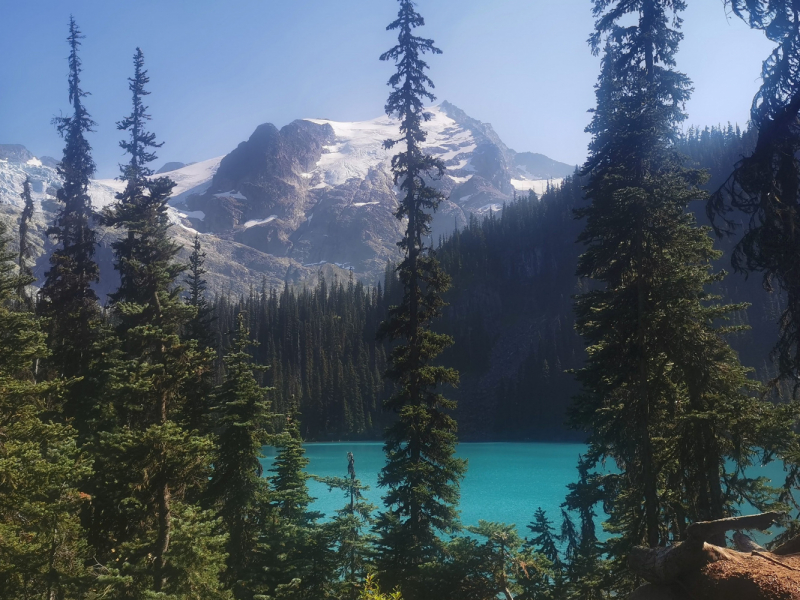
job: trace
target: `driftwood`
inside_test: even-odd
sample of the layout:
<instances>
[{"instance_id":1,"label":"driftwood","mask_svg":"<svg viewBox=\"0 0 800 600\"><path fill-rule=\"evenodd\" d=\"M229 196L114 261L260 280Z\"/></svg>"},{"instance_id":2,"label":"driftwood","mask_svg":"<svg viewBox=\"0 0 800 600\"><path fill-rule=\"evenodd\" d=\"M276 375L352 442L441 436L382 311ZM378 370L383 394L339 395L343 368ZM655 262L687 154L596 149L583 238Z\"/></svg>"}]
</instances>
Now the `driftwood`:
<instances>
[{"instance_id":1,"label":"driftwood","mask_svg":"<svg viewBox=\"0 0 800 600\"><path fill-rule=\"evenodd\" d=\"M636 548L629 557L629 566L633 572L650 583L643 585L630 595L629 600L800 600L800 535L770 553L739 530L767 529L782 513L768 513L694 524L689 527L685 541L668 548ZM736 550L708 543L710 539L717 540L729 531L736 531L733 537Z\"/></svg>"}]
</instances>

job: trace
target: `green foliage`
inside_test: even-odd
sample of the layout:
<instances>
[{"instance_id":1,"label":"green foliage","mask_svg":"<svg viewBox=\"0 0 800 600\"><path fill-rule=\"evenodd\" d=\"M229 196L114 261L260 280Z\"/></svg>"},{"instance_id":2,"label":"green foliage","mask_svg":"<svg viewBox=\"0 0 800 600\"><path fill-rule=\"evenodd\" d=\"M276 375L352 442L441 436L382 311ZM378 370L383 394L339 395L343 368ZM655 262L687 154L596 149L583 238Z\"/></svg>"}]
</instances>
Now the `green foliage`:
<instances>
[{"instance_id":1,"label":"green foliage","mask_svg":"<svg viewBox=\"0 0 800 600\"><path fill-rule=\"evenodd\" d=\"M373 575L369 574L365 581L364 587L358 600L402 600L402 596L400 591L396 590L390 594L386 594L382 593Z\"/></svg>"},{"instance_id":2,"label":"green foliage","mask_svg":"<svg viewBox=\"0 0 800 600\"><path fill-rule=\"evenodd\" d=\"M85 538L78 515L85 498L80 491L80 481L91 470L91 464L77 448L75 430L56 419L63 387L60 383L37 382L35 366L48 356L44 334L34 314L26 310L21 311L16 300L17 290L31 280L24 275L15 274L17 255L9 251L6 224L0 220L0 598L55 597L78 597L87 585L88 573L84 565L88 555Z\"/></svg>"},{"instance_id":3,"label":"green foliage","mask_svg":"<svg viewBox=\"0 0 800 600\"><path fill-rule=\"evenodd\" d=\"M224 347L229 345L229 332L235 330L236 316L239 312L247 313L249 326L259 346L253 349L254 361L272 366L263 376L264 383L275 389L273 409L278 413L288 413L295 404L301 416L302 435L310 439L375 438L389 418L382 410L381 402L387 395L388 386L381 378L386 365L386 346L374 338L391 300L378 288L369 288L361 282L328 282L322 277L316 286L297 289L285 286L282 291L266 289L235 302L223 296L214 305L213 331Z\"/></svg>"},{"instance_id":4,"label":"green foliage","mask_svg":"<svg viewBox=\"0 0 800 600\"><path fill-rule=\"evenodd\" d=\"M274 419L266 395L271 389L260 387L253 374L265 369L253 364L248 350L253 344L244 314L240 313L233 347L225 358L225 379L215 394L212 411L214 428L217 432L216 452L213 469L207 492L211 502L215 505L228 533L227 552L227 577L238 597L245 597L247 589L251 588L260 528L260 519L268 493L266 480L262 478L263 470L260 459L264 458L262 447L269 441Z\"/></svg>"},{"instance_id":5,"label":"green foliage","mask_svg":"<svg viewBox=\"0 0 800 600\"><path fill-rule=\"evenodd\" d=\"M786 304L779 321L780 330L775 348L778 366L777 380L787 381L792 387L791 393L796 396L798 391L797 375L800 370L800 282L795 273L795 266L800 258L800 237L797 232L800 221L800 161L797 157L800 139L796 124L800 108L800 65L797 58L800 41L798 30L800 23L796 5L788 0L759 1L747 0L729 0L725 3L752 28L761 30L775 46L769 57L764 60L761 76L762 84L753 101L750 120L757 131L757 140L753 149L737 162L734 172L711 199L707 208L718 232L732 234L741 227L743 231L731 256L733 269L743 272L762 272L764 290L780 292L785 296Z\"/></svg>"}]
</instances>

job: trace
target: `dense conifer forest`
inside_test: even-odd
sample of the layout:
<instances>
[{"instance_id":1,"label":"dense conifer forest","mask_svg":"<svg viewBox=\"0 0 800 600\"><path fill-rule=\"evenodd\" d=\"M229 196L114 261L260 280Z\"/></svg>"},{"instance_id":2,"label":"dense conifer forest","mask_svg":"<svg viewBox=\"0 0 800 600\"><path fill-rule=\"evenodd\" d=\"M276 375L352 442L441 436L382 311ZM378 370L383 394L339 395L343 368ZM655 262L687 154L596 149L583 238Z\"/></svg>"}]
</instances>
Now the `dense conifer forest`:
<instances>
[{"instance_id":1,"label":"dense conifer forest","mask_svg":"<svg viewBox=\"0 0 800 600\"><path fill-rule=\"evenodd\" d=\"M150 84L144 51L135 48L128 85L132 109L116 123L125 155L115 204L94 212L88 188L95 169L89 137L96 126L86 106L79 25L71 18L67 37L69 114L54 121L64 143L58 217L47 232L55 246L42 287L34 289L27 233L33 207L29 182L23 187L24 210L18 227L0 220L0 599L470 600L652 598L685 585L681 569L729 559L723 527L741 512L775 511L739 524L782 525L773 556L738 531L737 548L797 572L779 559L799 544L796 495L800 479L798 421L800 212L798 18L792 2L729 1L732 12L779 44L765 66L750 125L682 130L692 82L676 66L685 2L674 0L595 0L591 51L602 56L587 163L560 185L522 197L434 243L429 223L444 197L433 184L445 163L423 151L434 87L426 60L442 52L432 40L416 35L426 23L412 0L398 0L399 12L388 28L398 43L379 58L394 66L385 113L398 119L400 137L386 140L399 202L395 214L403 227L398 263L388 263L383 282L322 278L315 286L252 289L246 297L211 296L205 281L203 244L198 234L188 264L180 263L166 209L176 182L150 169L162 143L150 129ZM459 518L460 486L469 465L455 454L458 440L584 440L573 481L557 515L532 507L527 531L494 521L490 505L477 525L464 527ZM385 464L378 477L384 505L370 505L351 453L339 476L320 480L342 496L342 508L326 519L312 507L305 440L383 439ZM120 286L102 306L93 287L103 275L95 259L99 223L120 233L112 248ZM747 469L774 461L784 464L786 479L769 485ZM265 469L265 446L276 452Z\"/></svg>"}]
</instances>

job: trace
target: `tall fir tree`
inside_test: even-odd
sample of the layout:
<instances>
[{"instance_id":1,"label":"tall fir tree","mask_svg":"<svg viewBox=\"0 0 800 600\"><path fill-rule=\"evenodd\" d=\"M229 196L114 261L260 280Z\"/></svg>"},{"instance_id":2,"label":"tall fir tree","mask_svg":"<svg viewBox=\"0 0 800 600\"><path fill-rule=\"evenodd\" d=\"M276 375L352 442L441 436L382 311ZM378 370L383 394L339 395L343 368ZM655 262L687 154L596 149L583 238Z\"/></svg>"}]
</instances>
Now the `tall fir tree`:
<instances>
[{"instance_id":1,"label":"tall fir tree","mask_svg":"<svg viewBox=\"0 0 800 600\"><path fill-rule=\"evenodd\" d=\"M54 123L65 142L64 152L57 169L64 185L57 191L57 198L61 205L54 223L47 231L57 245L50 257L50 266L40 293L39 312L47 318L48 344L52 354L46 362L47 371L54 377L74 378L87 376L93 357L93 350L99 334L100 310L92 284L99 280L99 270L94 258L96 246L96 234L92 226L93 217L89 187L95 168L86 134L92 132L95 125L83 103L85 97L89 95L81 86L82 63L78 53L83 37L74 19L70 18L69 48L69 100L72 106L72 116L54 118ZM83 430L82 421L90 411L87 402L92 396L87 379L72 387L65 400L65 417L77 419L76 426Z\"/></svg>"},{"instance_id":2,"label":"tall fir tree","mask_svg":"<svg viewBox=\"0 0 800 600\"><path fill-rule=\"evenodd\" d=\"M399 117L401 138L387 140L384 144L388 150L401 143L401 151L392 158L392 172L401 197L395 216L407 222L405 234L398 245L404 257L396 269L404 291L400 304L391 308L379 332L384 339L401 341L392 350L387 377L397 384L397 392L385 405L397 414L396 422L387 429L384 448L388 462L379 474L379 485L388 489L384 499L386 511L379 516L377 527L380 534L378 567L381 581L386 587L400 586L405 598L411 600L426 597L420 567L439 558L443 549L439 534L455 531L459 526L458 515L459 484L466 470L466 462L455 457L456 422L448 412L456 406L437 390L443 384L457 385L458 375L454 370L433 364L435 359L452 341L450 337L432 331L431 322L439 316L444 305L441 295L449 286L449 278L441 269L432 248L426 246L433 214L444 196L426 182L426 178L442 176L444 163L423 151L422 145L427 137L422 125L431 118L422 105L424 100L434 101L433 84L425 72L429 67L422 58L427 53L441 53L432 40L413 35L413 30L425 24L411 0L399 0L399 16L386 29L398 31L398 44L380 57L383 61L394 61L398 69L388 82L392 90L385 108L387 115Z\"/></svg>"},{"instance_id":3,"label":"tall fir tree","mask_svg":"<svg viewBox=\"0 0 800 600\"><path fill-rule=\"evenodd\" d=\"M770 421L771 407L753 398L748 374L723 337L733 329L718 325L732 312L744 306L723 306L706 290L724 275L711 272L711 262L719 257L706 230L697 227L687 208L690 201L705 197L699 188L705 174L685 168L675 146L678 124L685 118L682 109L691 91L689 79L674 69L684 2L669 0L637 0L633 2L595 1L596 30L590 40L595 53L605 46L601 76L596 87L597 105L589 130L593 137L585 170L590 179L585 191L590 204L576 213L587 221L579 240L588 246L579 261L578 274L600 284L576 300L577 328L589 345L587 365L577 373L583 389L572 410L573 423L589 432L588 465L595 466L610 457L620 470L590 480L602 487L602 499L609 515L606 526L612 535L605 547L613 563L618 593L633 586L623 560L634 545L658 546L681 538L689 522L727 517L741 501L758 497L759 482L741 475L759 451L764 425ZM619 21L633 17L637 23L621 27ZM728 460L737 467L730 473Z\"/></svg>"},{"instance_id":4,"label":"tall fir tree","mask_svg":"<svg viewBox=\"0 0 800 600\"><path fill-rule=\"evenodd\" d=\"M121 341L119 356L110 369L111 379L107 393L117 426L100 435L95 447L99 466L94 507L95 542L102 557L115 560L118 592L122 597L147 593L165 593L187 598L195 593L193 586L212 597L225 596L218 578L224 562L224 539L208 535L192 548L172 545L179 535L198 531L213 532L216 523L210 511L202 511L192 504L206 485L211 466L213 444L210 438L187 430L183 423L187 400L211 365L212 355L198 350L196 341L181 339L181 332L196 311L182 301L176 280L185 267L175 262L179 247L170 239L167 205L174 183L166 177L154 178L148 164L157 158L152 150L160 146L145 128L150 117L143 103L148 79L141 50L134 54L134 76L129 80L134 106L131 114L117 125L131 137L120 144L130 154L130 161L121 167L125 188L117 197L117 202L102 216L107 225L124 230L119 240L112 245L121 281L119 290L112 296L112 312ZM203 575L198 583L193 572Z\"/></svg>"},{"instance_id":5,"label":"tall fir tree","mask_svg":"<svg viewBox=\"0 0 800 600\"><path fill-rule=\"evenodd\" d=\"M265 368L253 364L249 349L253 344L245 314L239 313L233 346L224 359L225 379L215 395L213 411L214 428L217 432L217 448L208 493L220 516L228 533L226 578L237 599L252 598L255 592L255 571L259 568L258 551L259 536L263 533L263 517L269 498L268 481L264 479L261 461L264 457L262 447L269 442L275 416L266 397L271 388L260 387L253 374Z\"/></svg>"}]
</instances>

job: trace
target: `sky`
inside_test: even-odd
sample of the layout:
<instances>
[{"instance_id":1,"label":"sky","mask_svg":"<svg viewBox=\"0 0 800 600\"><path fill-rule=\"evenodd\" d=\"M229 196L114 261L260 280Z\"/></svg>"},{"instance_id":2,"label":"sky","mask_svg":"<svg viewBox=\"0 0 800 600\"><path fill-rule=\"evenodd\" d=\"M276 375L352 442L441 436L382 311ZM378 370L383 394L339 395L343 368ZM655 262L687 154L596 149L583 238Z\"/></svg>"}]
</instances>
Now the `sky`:
<instances>
[{"instance_id":1,"label":"sky","mask_svg":"<svg viewBox=\"0 0 800 600\"><path fill-rule=\"evenodd\" d=\"M60 157L63 145L50 121L69 108L67 90L68 19L72 13L85 36L81 50L84 89L92 94L84 102L98 126L90 138L100 177L115 177L123 158L115 123L131 110L127 79L132 73L132 57L137 45L143 50L150 79L151 128L164 143L155 168L168 161L193 162L224 155L246 139L260 123L270 122L280 127L300 117L347 121L371 119L382 115L393 67L377 58L396 42L396 34L385 29L398 12L396 0L76 0L0 0L0 143L22 143L35 154ZM448 100L476 119L490 123L508 146L518 151L539 152L572 165L583 162L589 137L585 132L600 62L585 44L593 24L590 0L417 0L417 7L427 24L416 32L433 39L444 54L428 58L438 100ZM760 64L773 48L762 35L726 13L722 0L690 0L684 19L684 38L677 66L694 80L695 93L686 108L689 116L686 126L747 122L750 104L759 84Z\"/></svg>"}]
</instances>

